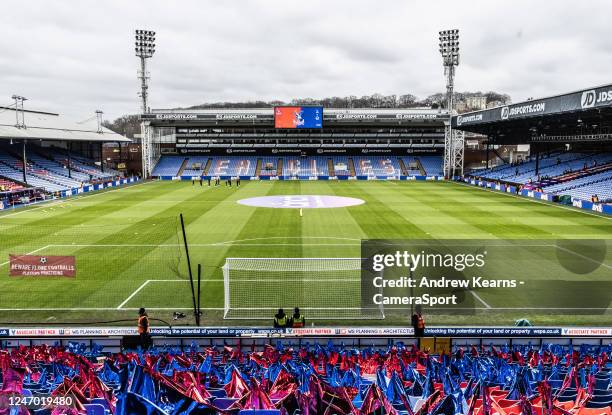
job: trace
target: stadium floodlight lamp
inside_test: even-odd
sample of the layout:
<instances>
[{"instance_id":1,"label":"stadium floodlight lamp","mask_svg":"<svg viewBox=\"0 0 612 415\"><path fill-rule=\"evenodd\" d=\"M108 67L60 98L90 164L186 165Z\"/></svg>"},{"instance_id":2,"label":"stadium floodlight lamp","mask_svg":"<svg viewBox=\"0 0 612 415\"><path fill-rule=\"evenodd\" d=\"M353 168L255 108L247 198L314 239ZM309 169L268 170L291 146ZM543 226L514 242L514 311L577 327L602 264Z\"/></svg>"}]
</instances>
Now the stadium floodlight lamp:
<instances>
[{"instance_id":1,"label":"stadium floodlight lamp","mask_svg":"<svg viewBox=\"0 0 612 415\"><path fill-rule=\"evenodd\" d=\"M459 63L459 32L457 28L452 30L439 31L439 50L443 58L444 64L446 66L457 66Z\"/></svg>"},{"instance_id":2,"label":"stadium floodlight lamp","mask_svg":"<svg viewBox=\"0 0 612 415\"><path fill-rule=\"evenodd\" d=\"M146 58L152 57L155 51L155 31L139 30L135 30L135 52L137 57Z\"/></svg>"}]
</instances>

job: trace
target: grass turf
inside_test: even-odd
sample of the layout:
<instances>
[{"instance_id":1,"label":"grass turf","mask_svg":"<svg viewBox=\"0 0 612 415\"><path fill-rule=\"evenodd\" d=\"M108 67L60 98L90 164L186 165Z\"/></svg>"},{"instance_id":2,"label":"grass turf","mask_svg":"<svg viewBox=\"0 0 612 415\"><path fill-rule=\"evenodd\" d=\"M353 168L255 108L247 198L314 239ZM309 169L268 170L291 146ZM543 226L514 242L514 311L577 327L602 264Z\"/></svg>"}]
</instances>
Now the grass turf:
<instances>
[{"instance_id":1,"label":"grass turf","mask_svg":"<svg viewBox=\"0 0 612 415\"><path fill-rule=\"evenodd\" d=\"M0 214L0 322L19 323L73 323L133 319L139 306L148 307L151 316L169 320L173 311L180 309L189 315L192 301L178 219L180 213L184 214L192 264L203 264L202 304L205 325L269 324L269 321L226 321L222 320L223 288L221 267L227 257L356 257L360 255L359 239L606 239L612 235L612 218L447 182L285 181L243 182L240 189L168 181L143 183L120 189L91 194ZM514 319L524 317L539 325L554 324L611 325L611 310L574 313L520 308L538 306L550 277L543 273L536 292L525 289L482 291L479 295L490 308L463 315L453 311L428 316L428 324L512 324ZM347 196L365 200L366 204L346 208L324 209L305 209L302 218L295 209L254 208L237 204L237 200L254 196L311 194ZM40 255L76 255L77 278L8 277L8 254L28 254ZM316 324L407 324L408 316L403 312L389 312L386 320L352 321L321 321ZM595 274L578 277L605 283L612 282L612 273L600 270ZM509 268L522 276L529 263L510 264ZM193 319L189 317L180 324L191 324Z\"/></svg>"}]
</instances>

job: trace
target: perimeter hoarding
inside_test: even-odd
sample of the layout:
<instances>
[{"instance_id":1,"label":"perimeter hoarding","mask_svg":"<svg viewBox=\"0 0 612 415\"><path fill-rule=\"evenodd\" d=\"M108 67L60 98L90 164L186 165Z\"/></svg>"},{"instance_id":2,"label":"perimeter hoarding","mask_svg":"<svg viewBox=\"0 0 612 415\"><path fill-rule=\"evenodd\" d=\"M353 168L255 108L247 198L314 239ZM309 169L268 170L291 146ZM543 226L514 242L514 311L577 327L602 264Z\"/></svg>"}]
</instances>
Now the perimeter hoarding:
<instances>
[{"instance_id":1,"label":"perimeter hoarding","mask_svg":"<svg viewBox=\"0 0 612 415\"><path fill-rule=\"evenodd\" d=\"M275 128L284 129L322 129L323 111L323 107L284 106L282 107L275 107L274 112Z\"/></svg>"},{"instance_id":2,"label":"perimeter hoarding","mask_svg":"<svg viewBox=\"0 0 612 415\"><path fill-rule=\"evenodd\" d=\"M9 276L13 277L18 276L44 277L48 276L55 277L76 277L76 262L74 256L47 256L25 255L15 255L11 254L10 259Z\"/></svg>"}]
</instances>

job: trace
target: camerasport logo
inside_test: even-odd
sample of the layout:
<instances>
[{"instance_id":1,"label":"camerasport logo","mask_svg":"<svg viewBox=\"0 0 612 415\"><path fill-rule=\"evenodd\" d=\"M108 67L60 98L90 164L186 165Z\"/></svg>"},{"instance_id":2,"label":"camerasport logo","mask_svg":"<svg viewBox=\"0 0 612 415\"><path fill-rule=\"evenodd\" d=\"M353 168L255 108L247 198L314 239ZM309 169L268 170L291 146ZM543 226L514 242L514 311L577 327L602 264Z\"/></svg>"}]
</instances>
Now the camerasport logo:
<instances>
[{"instance_id":1,"label":"camerasport logo","mask_svg":"<svg viewBox=\"0 0 612 415\"><path fill-rule=\"evenodd\" d=\"M594 90L589 90L582 93L581 102L581 108L591 108L597 105L604 104L612 101L612 90L602 91L598 93Z\"/></svg>"}]
</instances>

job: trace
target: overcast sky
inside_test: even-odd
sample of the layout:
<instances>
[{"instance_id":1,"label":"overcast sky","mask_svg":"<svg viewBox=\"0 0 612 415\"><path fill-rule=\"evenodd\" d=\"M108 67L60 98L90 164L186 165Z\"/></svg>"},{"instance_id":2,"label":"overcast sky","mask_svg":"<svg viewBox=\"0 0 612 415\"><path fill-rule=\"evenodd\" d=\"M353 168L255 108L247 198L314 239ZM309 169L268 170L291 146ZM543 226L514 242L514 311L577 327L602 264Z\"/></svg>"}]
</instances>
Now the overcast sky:
<instances>
[{"instance_id":1,"label":"overcast sky","mask_svg":"<svg viewBox=\"0 0 612 415\"><path fill-rule=\"evenodd\" d=\"M0 105L9 104L12 93L29 97L25 108L55 110L76 120L88 118L99 107L109 119L139 110L137 73L138 64L133 45L134 28L143 28L157 31L157 52L150 62L150 105L154 108L167 108L216 101L357 95L413 93L421 98L445 89L437 36L440 29L459 28L461 39L461 62L456 75L456 90L493 90L509 94L516 101L612 82L611 1L516 1L465 1L311 0L208 1L62 0L22 0L4 2L0 16Z\"/></svg>"}]
</instances>

